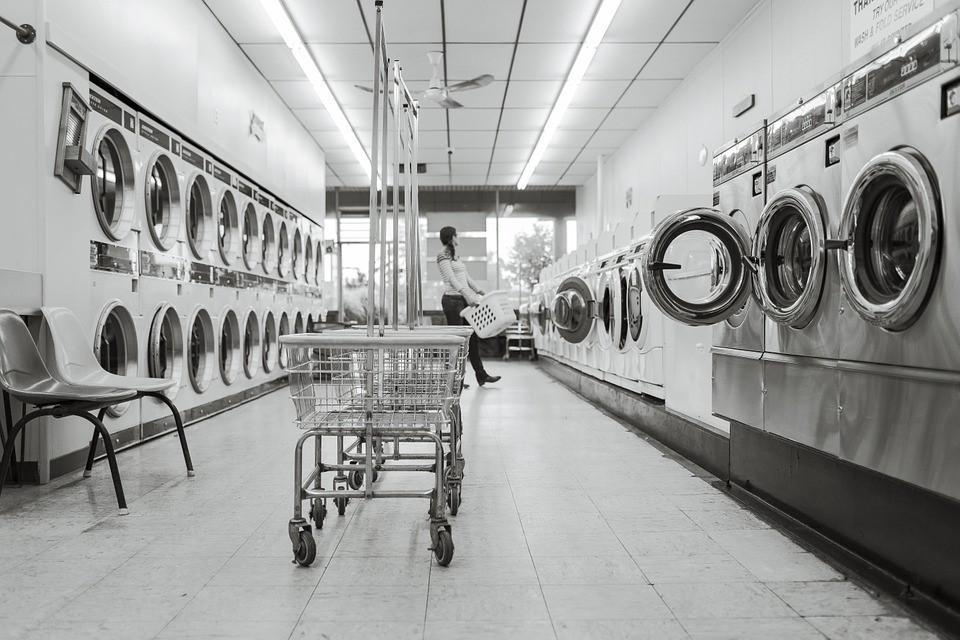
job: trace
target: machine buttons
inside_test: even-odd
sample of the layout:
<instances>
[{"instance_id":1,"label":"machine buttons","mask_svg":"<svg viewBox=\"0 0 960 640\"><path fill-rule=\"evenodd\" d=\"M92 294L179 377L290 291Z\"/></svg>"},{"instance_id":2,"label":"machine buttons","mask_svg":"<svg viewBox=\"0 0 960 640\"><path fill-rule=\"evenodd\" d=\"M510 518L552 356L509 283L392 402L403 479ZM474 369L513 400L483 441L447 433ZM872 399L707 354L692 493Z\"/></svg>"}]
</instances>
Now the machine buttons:
<instances>
[{"instance_id":1,"label":"machine buttons","mask_svg":"<svg viewBox=\"0 0 960 640\"><path fill-rule=\"evenodd\" d=\"M834 136L825 141L825 154L824 152L825 166L828 167L840 162L840 151L839 146L840 140L840 136Z\"/></svg>"},{"instance_id":2,"label":"machine buttons","mask_svg":"<svg viewBox=\"0 0 960 640\"><path fill-rule=\"evenodd\" d=\"M960 110L960 80L955 80L950 83L942 87L942 94L941 117L944 118L957 114Z\"/></svg>"},{"instance_id":3,"label":"machine buttons","mask_svg":"<svg viewBox=\"0 0 960 640\"><path fill-rule=\"evenodd\" d=\"M763 172L758 172L752 175L752 195L755 197L762 195L764 186L763 181Z\"/></svg>"}]
</instances>

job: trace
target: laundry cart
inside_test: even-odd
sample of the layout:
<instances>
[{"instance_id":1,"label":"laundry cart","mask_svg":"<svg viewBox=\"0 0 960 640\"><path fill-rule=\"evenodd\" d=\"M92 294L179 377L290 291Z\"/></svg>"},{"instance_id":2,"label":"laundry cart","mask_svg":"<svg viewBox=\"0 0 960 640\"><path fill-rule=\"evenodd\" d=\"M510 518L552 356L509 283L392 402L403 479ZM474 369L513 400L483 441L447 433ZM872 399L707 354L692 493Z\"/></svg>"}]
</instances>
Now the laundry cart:
<instances>
[{"instance_id":1,"label":"laundry cart","mask_svg":"<svg viewBox=\"0 0 960 640\"><path fill-rule=\"evenodd\" d=\"M286 352L290 391L296 410L296 423L304 430L295 447L294 473L295 479L294 514L288 526L296 563L308 567L316 557L316 544L311 526L303 516L303 501L310 501L310 519L321 529L331 497L341 514L350 498L427 498L430 502L431 549L440 565L447 566L454 553L451 527L445 517L447 458L442 434L450 429L454 406L458 401L462 377L461 353L464 339L457 335L411 332L369 336L353 331L337 331L328 333L288 335L280 339ZM419 441L433 445L433 459L427 464L394 465L391 470L433 473L432 487L420 490L377 490L370 481L361 488L349 488L344 475L357 469L341 459L331 465L322 461L323 442L346 437L363 438L368 444L398 438L408 442ZM363 471L366 478L372 478L376 463L376 446L364 447ZM312 469L304 476L303 448L312 438L315 447ZM325 489L323 480L326 472L336 473Z\"/></svg>"},{"instance_id":2,"label":"laundry cart","mask_svg":"<svg viewBox=\"0 0 960 640\"><path fill-rule=\"evenodd\" d=\"M388 461L405 461L432 458L432 454L401 451L401 445L405 439L399 437L393 438L388 451L382 439L376 439L372 442L374 462L372 476L367 476L363 467L365 438L361 436L348 443L341 436L337 441L337 462L342 465L345 460L355 468L346 475L346 482L351 489L360 489L365 481L376 482L380 476L380 472L391 469ZM452 516L458 515L461 498L465 461L462 449L463 424L459 392L455 397L450 415L449 427L441 432L441 438L448 447L444 478L446 501ZM455 385L457 389L461 389L469 351L469 339L473 332L472 327L461 325L420 325L411 327L401 326L394 328L374 327L378 335L389 334L408 335L412 332L418 335L457 335L462 341L457 360L458 364ZM366 327L353 327L345 330L356 332L366 331Z\"/></svg>"}]
</instances>

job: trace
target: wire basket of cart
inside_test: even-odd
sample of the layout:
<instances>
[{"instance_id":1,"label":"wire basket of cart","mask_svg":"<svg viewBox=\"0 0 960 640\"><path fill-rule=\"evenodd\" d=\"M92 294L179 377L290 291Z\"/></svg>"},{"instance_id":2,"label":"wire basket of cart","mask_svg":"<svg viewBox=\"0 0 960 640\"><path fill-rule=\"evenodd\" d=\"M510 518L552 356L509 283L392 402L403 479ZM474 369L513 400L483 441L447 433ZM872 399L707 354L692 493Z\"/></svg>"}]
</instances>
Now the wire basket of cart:
<instances>
[{"instance_id":1,"label":"wire basket of cart","mask_svg":"<svg viewBox=\"0 0 960 640\"><path fill-rule=\"evenodd\" d=\"M462 344L457 357L457 368L454 383L458 392L455 396L449 422L440 433L442 440L448 447L444 479L446 500L452 515L457 515L461 499L465 462L462 452L462 442L463 426L459 392L461 388L468 358L469 339L473 330L467 326L426 325L422 326L377 329L386 335L408 335L412 332L418 335L453 335L461 338ZM390 461L403 461L431 459L433 454L400 450L405 438L398 436L386 443L378 437L373 442L373 454L374 461L371 482L377 482L381 472L390 469ZM346 482L351 489L358 489L364 485L366 475L363 463L365 459L364 448L367 442L363 435L347 442L342 436L337 439L337 464L347 463L355 467L346 473ZM357 333L365 330L363 326L345 330Z\"/></svg>"},{"instance_id":2,"label":"wire basket of cart","mask_svg":"<svg viewBox=\"0 0 960 640\"><path fill-rule=\"evenodd\" d=\"M288 526L296 562L306 567L314 561L317 549L311 526L301 513L304 500L310 502L310 519L321 529L328 499L332 499L342 515L350 498L429 498L431 547L440 565L450 564L454 550L451 528L445 517L445 481L447 457L441 433L450 429L452 412L461 388L458 376L463 339L456 335L410 333L367 336L354 331L338 331L327 333L282 336L281 343L286 350L290 392L296 411L296 423L305 430L296 443L294 466L295 486L294 515ZM357 467L341 459L332 464L321 462L324 438L363 438L368 444L398 438L410 442L419 441L433 446L432 459L422 464L391 465L391 470L433 473L433 487L420 490L379 490L369 481L359 488L349 488L346 475ZM376 447L366 446L362 462L364 476L372 479L376 461ZM303 447L312 438L314 446L314 462L310 471L304 476ZM324 488L323 475L329 471L335 474L328 488Z\"/></svg>"}]
</instances>

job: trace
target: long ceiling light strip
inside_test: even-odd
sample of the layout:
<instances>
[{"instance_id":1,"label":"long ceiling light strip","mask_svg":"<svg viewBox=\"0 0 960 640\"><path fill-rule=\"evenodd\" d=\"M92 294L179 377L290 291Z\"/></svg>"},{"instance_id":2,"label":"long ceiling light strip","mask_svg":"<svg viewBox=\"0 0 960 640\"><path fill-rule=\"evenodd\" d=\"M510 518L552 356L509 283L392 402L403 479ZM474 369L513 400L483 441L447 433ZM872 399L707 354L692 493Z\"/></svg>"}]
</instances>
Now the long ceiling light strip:
<instances>
[{"instance_id":1,"label":"long ceiling light strip","mask_svg":"<svg viewBox=\"0 0 960 640\"><path fill-rule=\"evenodd\" d=\"M280 0L260 0L260 4L266 12L307 78L324 107L331 117L357 161L365 172L367 177L371 176L371 165L369 157L360 142L355 132L329 87L315 61L305 45L285 8Z\"/></svg>"},{"instance_id":2,"label":"long ceiling light strip","mask_svg":"<svg viewBox=\"0 0 960 640\"><path fill-rule=\"evenodd\" d=\"M535 170L539 164L557 129L606 32L622 0L602 0L561 91L553 107L535 147L522 172L517 185L518 189L525 189Z\"/></svg>"}]
</instances>

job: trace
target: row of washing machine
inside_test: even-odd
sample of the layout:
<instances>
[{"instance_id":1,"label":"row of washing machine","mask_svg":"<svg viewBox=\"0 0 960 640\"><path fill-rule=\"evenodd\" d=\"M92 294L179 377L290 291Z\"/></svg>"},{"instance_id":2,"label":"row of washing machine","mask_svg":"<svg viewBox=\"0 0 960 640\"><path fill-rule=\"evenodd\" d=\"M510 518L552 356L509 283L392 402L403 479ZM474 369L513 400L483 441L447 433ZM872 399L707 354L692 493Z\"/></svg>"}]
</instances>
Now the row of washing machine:
<instances>
[{"instance_id":1,"label":"row of washing machine","mask_svg":"<svg viewBox=\"0 0 960 640\"><path fill-rule=\"evenodd\" d=\"M243 177L227 165L132 106L120 94L91 78L86 141L96 165L89 192L78 198L74 221L79 239L90 244L87 274L59 274L89 285L91 300L86 314L79 314L89 330L90 339L100 363L113 374L172 378L180 383L168 393L187 416L199 406L214 410L225 397L239 397L282 375L281 335L306 331L322 319L321 298L322 228ZM162 404L146 399L111 408L107 427L136 441L168 429Z\"/></svg>"},{"instance_id":2,"label":"row of washing machine","mask_svg":"<svg viewBox=\"0 0 960 640\"><path fill-rule=\"evenodd\" d=\"M629 366L608 356L626 340L633 365L643 368L643 354L630 330L648 310L690 326L712 326L712 411L717 415L954 498L960 498L960 439L956 426L960 413L960 140L959 4L953 2L838 77L720 150L713 157L713 205L680 210L660 220L652 232L593 259L582 250L543 271L534 310L538 349L605 373Z\"/></svg>"}]
</instances>

